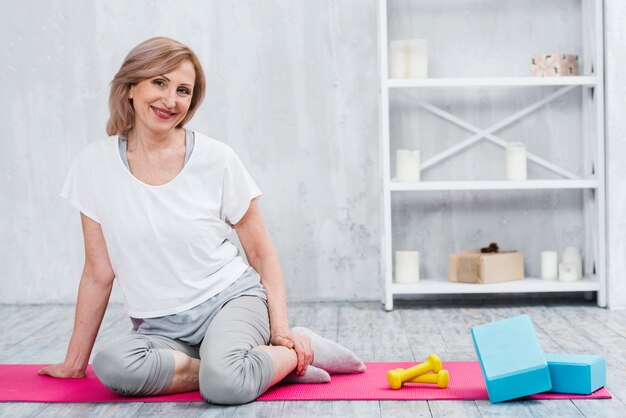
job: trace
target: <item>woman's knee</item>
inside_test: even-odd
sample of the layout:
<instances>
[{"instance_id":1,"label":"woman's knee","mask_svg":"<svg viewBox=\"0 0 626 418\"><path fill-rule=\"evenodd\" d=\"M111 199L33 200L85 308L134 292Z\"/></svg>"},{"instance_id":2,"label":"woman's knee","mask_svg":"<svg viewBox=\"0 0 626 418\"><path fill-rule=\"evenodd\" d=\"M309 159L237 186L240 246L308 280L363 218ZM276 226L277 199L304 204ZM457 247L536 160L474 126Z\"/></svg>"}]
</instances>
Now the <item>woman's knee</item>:
<instances>
[{"instance_id":1,"label":"woman's knee","mask_svg":"<svg viewBox=\"0 0 626 418\"><path fill-rule=\"evenodd\" d=\"M124 353L118 346L111 345L97 352L93 360L92 367L99 380L104 386L117 393L125 395L130 393L124 392L133 392L131 386L139 386L137 382L133 382L133 373L125 366Z\"/></svg>"},{"instance_id":2,"label":"woman's knee","mask_svg":"<svg viewBox=\"0 0 626 418\"><path fill-rule=\"evenodd\" d=\"M211 403L229 405L244 404L255 400L266 388L271 377L267 374L271 372L271 365L261 364L268 361L263 357L263 353L259 355L258 350L251 350L240 358L229 362L202 359L199 380L200 391L204 400Z\"/></svg>"},{"instance_id":3,"label":"woman's knee","mask_svg":"<svg viewBox=\"0 0 626 418\"><path fill-rule=\"evenodd\" d=\"M157 350L146 347L139 347L135 344L130 344L117 343L104 348L95 355L92 366L95 373L104 386L121 395L130 396L155 395L163 392L169 386L174 369L174 360L172 355L164 350Z\"/></svg>"}]
</instances>

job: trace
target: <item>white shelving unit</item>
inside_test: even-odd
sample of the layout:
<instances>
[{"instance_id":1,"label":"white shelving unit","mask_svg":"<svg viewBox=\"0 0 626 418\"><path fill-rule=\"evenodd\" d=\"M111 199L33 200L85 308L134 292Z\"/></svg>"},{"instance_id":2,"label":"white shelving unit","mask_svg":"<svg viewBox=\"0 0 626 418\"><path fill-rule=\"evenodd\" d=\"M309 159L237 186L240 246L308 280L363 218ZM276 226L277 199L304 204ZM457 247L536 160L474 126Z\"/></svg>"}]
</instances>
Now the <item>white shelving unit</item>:
<instances>
[{"instance_id":1,"label":"white shelving unit","mask_svg":"<svg viewBox=\"0 0 626 418\"><path fill-rule=\"evenodd\" d=\"M605 244L606 240L605 207L604 127L603 14L602 0L580 0L581 7L587 12L582 14L583 53L594 50L593 58L586 56L585 68L581 68L582 76L558 77L514 77L395 79L388 79L388 2L392 0L379 0L380 104L380 151L383 179L383 229L381 263L384 280L384 291L383 302L386 310L393 309L394 296L398 295L551 293L560 292L597 292L597 304L602 307L606 306L606 267ZM409 193L455 191L544 190L575 189L592 197L584 200L585 210L592 214L588 220L598 235L594 242L595 266L593 274L573 283L547 281L530 277L517 281L492 284L472 284L447 282L447 278L421 278L417 284L398 284L393 281L392 193ZM537 164L557 175L560 179L516 181L495 180L491 181L424 181L412 183L397 182L392 178L391 169L390 106L390 92L417 89L440 89L517 87L522 88L553 86L556 90L540 100L486 129L479 128L434 105L416 99L413 104L475 134L420 164L423 171L483 139L502 147L506 147L507 142L492 134L497 131L574 89L582 89L582 117L592 121L595 128L586 140L595 141L597 158L593 163L593 173L582 177L532 153L528 153L528 164ZM585 89L591 89L593 94L585 94Z\"/></svg>"}]
</instances>

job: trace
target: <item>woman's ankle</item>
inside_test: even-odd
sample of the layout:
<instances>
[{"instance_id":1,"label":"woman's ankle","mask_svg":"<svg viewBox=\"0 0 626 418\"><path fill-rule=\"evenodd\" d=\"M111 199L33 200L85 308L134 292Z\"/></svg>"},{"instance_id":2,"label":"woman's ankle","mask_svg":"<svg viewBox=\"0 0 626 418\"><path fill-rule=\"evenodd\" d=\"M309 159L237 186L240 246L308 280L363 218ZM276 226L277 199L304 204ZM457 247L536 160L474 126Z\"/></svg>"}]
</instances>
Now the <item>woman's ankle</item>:
<instances>
[{"instance_id":1,"label":"woman's ankle","mask_svg":"<svg viewBox=\"0 0 626 418\"><path fill-rule=\"evenodd\" d=\"M200 360L190 357L182 352L172 351L175 363L175 367L170 386L166 389L165 394L170 394L194 391L199 390L199 376Z\"/></svg>"}]
</instances>

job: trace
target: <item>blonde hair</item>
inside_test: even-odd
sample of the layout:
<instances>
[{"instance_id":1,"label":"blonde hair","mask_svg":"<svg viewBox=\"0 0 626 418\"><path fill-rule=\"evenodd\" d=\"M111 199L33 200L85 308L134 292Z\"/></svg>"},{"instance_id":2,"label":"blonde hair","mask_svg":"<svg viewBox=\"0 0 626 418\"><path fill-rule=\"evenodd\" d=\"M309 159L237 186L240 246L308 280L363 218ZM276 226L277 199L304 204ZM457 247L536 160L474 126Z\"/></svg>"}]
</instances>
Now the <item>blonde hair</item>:
<instances>
[{"instance_id":1,"label":"blonde hair","mask_svg":"<svg viewBox=\"0 0 626 418\"><path fill-rule=\"evenodd\" d=\"M129 130L133 128L134 118L134 112L132 103L128 96L131 86L136 84L143 80L172 71L186 61L192 62L195 72L195 78L190 107L185 117L176 127L182 128L192 117L204 98L206 84L204 72L196 55L189 47L175 40L165 37L154 37L143 42L132 49L126 57L111 83L109 102L110 117L107 123L106 130L108 135L118 135L125 139Z\"/></svg>"}]
</instances>

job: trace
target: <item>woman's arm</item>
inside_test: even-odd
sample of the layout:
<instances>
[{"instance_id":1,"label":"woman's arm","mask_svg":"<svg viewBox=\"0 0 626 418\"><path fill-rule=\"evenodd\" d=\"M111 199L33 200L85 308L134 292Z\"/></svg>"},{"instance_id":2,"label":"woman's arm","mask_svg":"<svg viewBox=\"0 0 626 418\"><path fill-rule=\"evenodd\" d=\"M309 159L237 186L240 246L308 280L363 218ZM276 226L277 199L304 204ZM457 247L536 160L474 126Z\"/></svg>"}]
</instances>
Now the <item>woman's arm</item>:
<instances>
[{"instance_id":1,"label":"woman's arm","mask_svg":"<svg viewBox=\"0 0 626 418\"><path fill-rule=\"evenodd\" d=\"M293 334L290 329L288 319L285 284L283 274L275 250L267 233L258 203L253 199L244 217L234 226L244 250L249 263L260 275L262 283L266 290L268 302L268 308L270 321L271 341L273 345L283 345L294 349L298 357L298 365L295 372L302 375L313 359L312 344L310 338L303 334Z\"/></svg>"},{"instance_id":2,"label":"woman's arm","mask_svg":"<svg viewBox=\"0 0 626 418\"><path fill-rule=\"evenodd\" d=\"M39 374L43 374L61 378L77 378L84 377L92 349L107 306L115 276L111 264L101 228L99 224L81 213L85 250L85 263L79 287L74 326L67 353L64 363L50 365L40 370Z\"/></svg>"}]
</instances>

